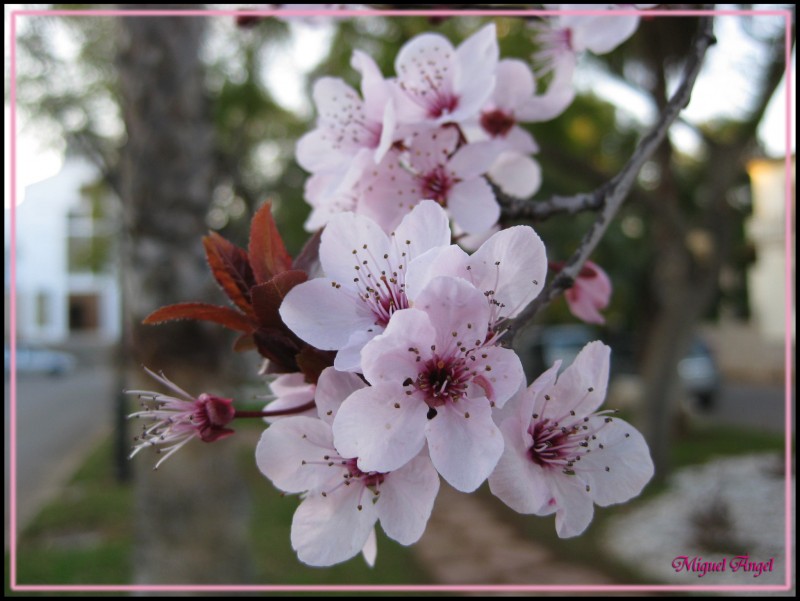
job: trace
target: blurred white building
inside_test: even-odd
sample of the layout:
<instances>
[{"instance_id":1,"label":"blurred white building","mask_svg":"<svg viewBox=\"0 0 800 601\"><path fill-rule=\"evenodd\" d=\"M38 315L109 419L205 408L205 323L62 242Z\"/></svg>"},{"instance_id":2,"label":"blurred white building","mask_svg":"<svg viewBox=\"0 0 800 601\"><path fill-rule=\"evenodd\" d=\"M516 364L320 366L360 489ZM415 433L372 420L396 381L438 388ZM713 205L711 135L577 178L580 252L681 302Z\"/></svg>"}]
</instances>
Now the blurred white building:
<instances>
[{"instance_id":1,"label":"blurred white building","mask_svg":"<svg viewBox=\"0 0 800 601\"><path fill-rule=\"evenodd\" d=\"M752 189L753 211L747 225L747 235L754 245L757 259L748 272L748 284L752 316L756 326L766 341L784 342L786 335L786 285L793 286L795 278L794 263L787 283L786 218L786 202L792 202L791 215L795 215L795 156L790 159L791 171L791 184L787 200L786 179L786 168L784 159L759 159L751 161L748 166ZM794 249L794 227L791 231L790 249ZM794 312L791 321L791 334L794 339Z\"/></svg>"},{"instance_id":2,"label":"blurred white building","mask_svg":"<svg viewBox=\"0 0 800 601\"><path fill-rule=\"evenodd\" d=\"M60 344L75 336L94 339L100 342L112 342L118 338L121 324L120 291L117 268L114 258L115 233L108 215L108 193L98 186L99 174L97 168L83 158L69 157L58 174L27 187L24 199L16 208L15 220L16 240L16 323L18 340L31 343ZM10 252L10 209L6 209L4 222L6 275L5 280L5 295L8 300L10 293L9 265L12 258Z\"/></svg>"}]
</instances>

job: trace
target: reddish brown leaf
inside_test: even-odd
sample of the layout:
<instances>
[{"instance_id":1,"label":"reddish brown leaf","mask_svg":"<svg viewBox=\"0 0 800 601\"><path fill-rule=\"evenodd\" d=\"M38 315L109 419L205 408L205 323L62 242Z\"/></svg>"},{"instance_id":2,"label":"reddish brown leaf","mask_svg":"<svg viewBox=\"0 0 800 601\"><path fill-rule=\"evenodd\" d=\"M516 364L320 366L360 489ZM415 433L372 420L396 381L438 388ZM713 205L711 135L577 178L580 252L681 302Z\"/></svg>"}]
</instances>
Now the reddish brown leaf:
<instances>
[{"instance_id":1,"label":"reddish brown leaf","mask_svg":"<svg viewBox=\"0 0 800 601\"><path fill-rule=\"evenodd\" d=\"M291 268L304 271L308 274L321 272L321 268L319 260L319 250L323 228L314 233L306 242L300 252L295 258Z\"/></svg>"},{"instance_id":2,"label":"reddish brown leaf","mask_svg":"<svg viewBox=\"0 0 800 601\"><path fill-rule=\"evenodd\" d=\"M274 276L291 268L292 260L285 247L271 214L271 202L266 202L255 214L251 223L250 237L248 249L250 263L257 283L265 283Z\"/></svg>"},{"instance_id":3,"label":"reddish brown leaf","mask_svg":"<svg viewBox=\"0 0 800 601\"><path fill-rule=\"evenodd\" d=\"M215 232L211 232L208 236L202 238L208 263L216 280L233 303L249 315L253 315L250 296L250 288L256 283L249 263L247 253Z\"/></svg>"},{"instance_id":4,"label":"reddish brown leaf","mask_svg":"<svg viewBox=\"0 0 800 601\"><path fill-rule=\"evenodd\" d=\"M288 330L280 318L279 309L284 298L293 287L307 280L307 273L297 270L289 270L276 275L267 282L256 286L251 290L254 312L260 326Z\"/></svg>"},{"instance_id":5,"label":"reddish brown leaf","mask_svg":"<svg viewBox=\"0 0 800 601\"><path fill-rule=\"evenodd\" d=\"M283 325L282 329L261 327L252 335L257 346L259 354L266 358L270 361L271 373L287 373L299 371L295 358L303 343Z\"/></svg>"},{"instance_id":6,"label":"reddish brown leaf","mask_svg":"<svg viewBox=\"0 0 800 601\"><path fill-rule=\"evenodd\" d=\"M255 342L253 338L252 334L243 334L234 341L233 350L236 352L243 352L257 349Z\"/></svg>"},{"instance_id":7,"label":"reddish brown leaf","mask_svg":"<svg viewBox=\"0 0 800 601\"><path fill-rule=\"evenodd\" d=\"M175 320L188 319L213 322L228 328L245 333L252 333L256 325L246 316L231 308L201 303L179 303L160 308L149 315L143 320L143 324L158 324L163 322Z\"/></svg>"},{"instance_id":8,"label":"reddish brown leaf","mask_svg":"<svg viewBox=\"0 0 800 601\"><path fill-rule=\"evenodd\" d=\"M307 345L301 352L296 355L295 359L299 369L305 376L307 381L311 383L316 383L322 371L326 368L332 366L336 353L331 351L323 351Z\"/></svg>"}]
</instances>

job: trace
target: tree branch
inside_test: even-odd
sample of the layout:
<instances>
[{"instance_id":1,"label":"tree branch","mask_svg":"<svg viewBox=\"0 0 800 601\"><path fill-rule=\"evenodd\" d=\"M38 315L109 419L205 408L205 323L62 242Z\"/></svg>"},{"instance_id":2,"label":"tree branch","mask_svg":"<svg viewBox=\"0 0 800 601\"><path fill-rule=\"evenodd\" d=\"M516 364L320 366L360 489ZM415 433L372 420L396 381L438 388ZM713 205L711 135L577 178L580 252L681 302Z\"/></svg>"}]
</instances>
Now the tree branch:
<instances>
[{"instance_id":1,"label":"tree branch","mask_svg":"<svg viewBox=\"0 0 800 601\"><path fill-rule=\"evenodd\" d=\"M541 294L515 318L507 323L505 335L505 344L510 344L521 329L531 321L536 313L571 286L588 258L596 247L627 196L642 166L653 154L664 139L670 127L682 109L688 105L693 87L702 65L707 49L716 41L713 35L713 18L703 16L692 50L685 67L682 82L653 127L641 140L626 165L613 179L593 192L572 197L557 197L547 202L548 211L576 212L596 202L600 210L596 220L584 236L583 240L561 271L545 287Z\"/></svg>"}]
</instances>

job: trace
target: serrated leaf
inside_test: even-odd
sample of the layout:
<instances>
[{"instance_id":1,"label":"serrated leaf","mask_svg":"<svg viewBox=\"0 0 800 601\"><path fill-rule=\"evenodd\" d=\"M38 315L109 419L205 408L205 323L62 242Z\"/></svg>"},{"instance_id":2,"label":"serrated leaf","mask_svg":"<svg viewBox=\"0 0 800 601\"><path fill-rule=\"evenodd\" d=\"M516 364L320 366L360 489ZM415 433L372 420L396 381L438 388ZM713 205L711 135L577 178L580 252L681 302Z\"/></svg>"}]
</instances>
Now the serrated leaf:
<instances>
[{"instance_id":1,"label":"serrated leaf","mask_svg":"<svg viewBox=\"0 0 800 601\"><path fill-rule=\"evenodd\" d=\"M247 314L252 316L253 312L250 294L250 289L255 283L253 272L246 252L233 244L215 232L211 233L202 239L208 263L215 278L223 290L233 303Z\"/></svg>"},{"instance_id":2,"label":"serrated leaf","mask_svg":"<svg viewBox=\"0 0 800 601\"><path fill-rule=\"evenodd\" d=\"M307 280L307 273L297 270L289 270L276 275L267 282L255 286L251 291L255 316L260 326L265 327L289 329L283 323L279 314L279 308L284 298L293 287Z\"/></svg>"},{"instance_id":3,"label":"serrated leaf","mask_svg":"<svg viewBox=\"0 0 800 601\"><path fill-rule=\"evenodd\" d=\"M248 250L250 264L257 284L266 282L276 275L291 269L292 260L286 249L271 213L271 202L267 202L258 209L252 220Z\"/></svg>"},{"instance_id":4,"label":"serrated leaf","mask_svg":"<svg viewBox=\"0 0 800 601\"><path fill-rule=\"evenodd\" d=\"M191 303L181 303L165 306L153 312L144 319L143 323L148 325L157 324L169 321L187 319L213 322L233 330L251 334L255 328L253 321L241 313L229 307L222 307L205 303Z\"/></svg>"}]
</instances>

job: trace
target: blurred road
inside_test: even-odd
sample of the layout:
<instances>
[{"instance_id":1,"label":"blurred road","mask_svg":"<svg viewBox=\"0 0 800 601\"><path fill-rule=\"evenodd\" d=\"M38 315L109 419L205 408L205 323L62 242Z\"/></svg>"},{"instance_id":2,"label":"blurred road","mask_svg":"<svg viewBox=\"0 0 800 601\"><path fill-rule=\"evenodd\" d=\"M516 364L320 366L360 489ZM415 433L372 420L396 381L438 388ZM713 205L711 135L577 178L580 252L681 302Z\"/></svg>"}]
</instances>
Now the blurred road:
<instances>
[{"instance_id":1,"label":"blurred road","mask_svg":"<svg viewBox=\"0 0 800 601\"><path fill-rule=\"evenodd\" d=\"M721 393L713 408L706 416L721 424L751 428L783 435L785 426L785 390L781 387L756 384L744 384L727 381L723 383ZM794 422L791 426L794 432Z\"/></svg>"},{"instance_id":2,"label":"blurred road","mask_svg":"<svg viewBox=\"0 0 800 601\"><path fill-rule=\"evenodd\" d=\"M60 491L86 456L111 429L113 404L116 392L113 385L113 372L104 361L83 361L74 372L61 376L19 374L17 378L17 438L17 519L18 531L39 511L45 502ZM9 468L10 386L8 373L6 374L4 390L5 443L6 457L5 484L5 520L9 524L10 472ZM6 547L10 530L6 527Z\"/></svg>"}]
</instances>

